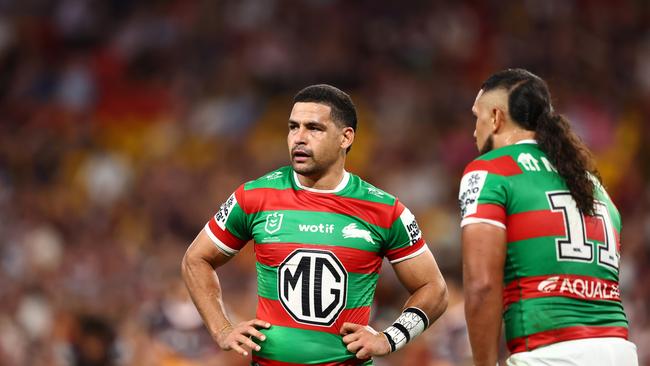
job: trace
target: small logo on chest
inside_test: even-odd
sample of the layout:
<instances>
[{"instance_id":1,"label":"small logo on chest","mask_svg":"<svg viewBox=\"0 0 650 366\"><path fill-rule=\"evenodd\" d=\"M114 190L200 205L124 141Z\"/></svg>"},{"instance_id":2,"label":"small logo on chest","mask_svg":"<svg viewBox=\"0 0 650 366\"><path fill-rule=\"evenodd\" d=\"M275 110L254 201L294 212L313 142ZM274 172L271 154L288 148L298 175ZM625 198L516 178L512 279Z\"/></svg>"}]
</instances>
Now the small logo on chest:
<instances>
[{"instance_id":1,"label":"small logo on chest","mask_svg":"<svg viewBox=\"0 0 650 366\"><path fill-rule=\"evenodd\" d=\"M342 233L344 238L359 238L363 239L368 242L373 244L375 243L372 237L371 238L371 233L367 230L357 228L356 223L352 223L342 228Z\"/></svg>"},{"instance_id":2,"label":"small logo on chest","mask_svg":"<svg viewBox=\"0 0 650 366\"><path fill-rule=\"evenodd\" d=\"M280 214L280 213L275 212L271 214L267 214L265 226L264 228L267 233L271 234L275 233L280 230L282 223L284 214Z\"/></svg>"}]
</instances>

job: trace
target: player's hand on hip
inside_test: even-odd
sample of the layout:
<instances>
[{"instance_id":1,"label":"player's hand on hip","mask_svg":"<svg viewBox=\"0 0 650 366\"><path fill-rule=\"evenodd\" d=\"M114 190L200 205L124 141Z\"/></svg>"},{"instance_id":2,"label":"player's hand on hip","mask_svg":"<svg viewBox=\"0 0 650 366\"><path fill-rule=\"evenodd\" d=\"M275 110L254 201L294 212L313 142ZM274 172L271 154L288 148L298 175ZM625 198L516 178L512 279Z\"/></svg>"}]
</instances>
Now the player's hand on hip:
<instances>
[{"instance_id":1,"label":"player's hand on hip","mask_svg":"<svg viewBox=\"0 0 650 366\"><path fill-rule=\"evenodd\" d=\"M390 353L390 345L386 336L382 333L376 331L371 327L367 325L365 326L357 324L345 322L340 330L340 333L343 337L343 341L349 351L355 354L358 359L367 359L374 356L383 356Z\"/></svg>"},{"instance_id":2,"label":"player's hand on hip","mask_svg":"<svg viewBox=\"0 0 650 366\"><path fill-rule=\"evenodd\" d=\"M248 356L248 352L247 349L258 351L262 348L257 343L253 341L253 337L260 341L264 341L267 337L259 331L258 328L270 328L271 324L265 321L258 319L253 319L248 321L242 322L235 326L229 325L220 331L216 338L216 340L220 348L227 351L230 350L234 350L243 356Z\"/></svg>"}]
</instances>

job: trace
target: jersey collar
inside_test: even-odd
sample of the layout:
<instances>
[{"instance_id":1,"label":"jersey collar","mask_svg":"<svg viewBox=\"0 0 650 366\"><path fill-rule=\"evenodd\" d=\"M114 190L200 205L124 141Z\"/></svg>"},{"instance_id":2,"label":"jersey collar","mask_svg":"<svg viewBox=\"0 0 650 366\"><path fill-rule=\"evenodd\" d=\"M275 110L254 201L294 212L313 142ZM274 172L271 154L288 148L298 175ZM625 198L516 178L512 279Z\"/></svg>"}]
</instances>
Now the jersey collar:
<instances>
[{"instance_id":1,"label":"jersey collar","mask_svg":"<svg viewBox=\"0 0 650 366\"><path fill-rule=\"evenodd\" d=\"M518 141L514 144L537 144L537 141L534 139L526 139Z\"/></svg>"},{"instance_id":2,"label":"jersey collar","mask_svg":"<svg viewBox=\"0 0 650 366\"><path fill-rule=\"evenodd\" d=\"M336 193L340 191L346 187L349 181L350 177L350 172L344 171L343 177L338 185L333 189L327 190L317 189L309 187L306 187L301 184L295 171L292 171L293 175L294 181L299 188L305 190L312 192L321 193Z\"/></svg>"}]
</instances>

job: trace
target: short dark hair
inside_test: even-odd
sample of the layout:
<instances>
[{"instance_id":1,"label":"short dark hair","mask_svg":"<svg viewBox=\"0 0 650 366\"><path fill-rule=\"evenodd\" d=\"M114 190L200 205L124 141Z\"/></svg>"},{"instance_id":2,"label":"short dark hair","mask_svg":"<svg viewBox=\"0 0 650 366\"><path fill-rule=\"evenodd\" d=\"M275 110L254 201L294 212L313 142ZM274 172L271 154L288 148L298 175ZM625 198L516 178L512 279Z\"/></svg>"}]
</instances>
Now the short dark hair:
<instances>
[{"instance_id":1,"label":"short dark hair","mask_svg":"<svg viewBox=\"0 0 650 366\"><path fill-rule=\"evenodd\" d=\"M301 90L295 95L293 100L294 104L300 102L312 102L326 105L331 108L331 119L344 125L344 126L349 127L356 131L357 121L356 109L349 95L336 87L326 84L319 84L309 86Z\"/></svg>"}]
</instances>

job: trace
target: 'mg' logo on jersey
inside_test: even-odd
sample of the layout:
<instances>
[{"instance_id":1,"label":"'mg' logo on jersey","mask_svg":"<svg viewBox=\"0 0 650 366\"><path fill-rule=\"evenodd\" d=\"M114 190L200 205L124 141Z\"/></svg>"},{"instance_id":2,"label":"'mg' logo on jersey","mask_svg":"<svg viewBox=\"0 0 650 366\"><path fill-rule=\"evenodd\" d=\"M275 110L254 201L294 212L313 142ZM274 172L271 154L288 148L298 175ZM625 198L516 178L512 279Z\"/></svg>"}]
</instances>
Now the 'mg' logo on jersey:
<instances>
[{"instance_id":1,"label":"'mg' logo on jersey","mask_svg":"<svg viewBox=\"0 0 650 366\"><path fill-rule=\"evenodd\" d=\"M345 306L347 291L347 273L339 260L332 252L324 250L297 249L288 256L278 268L278 289L280 302L295 321L312 325L331 326L336 320Z\"/></svg>"}]
</instances>

